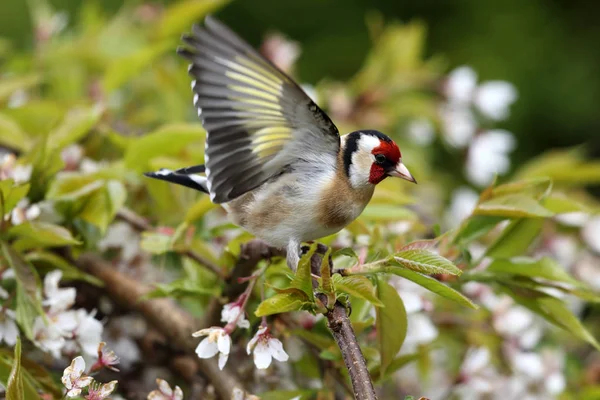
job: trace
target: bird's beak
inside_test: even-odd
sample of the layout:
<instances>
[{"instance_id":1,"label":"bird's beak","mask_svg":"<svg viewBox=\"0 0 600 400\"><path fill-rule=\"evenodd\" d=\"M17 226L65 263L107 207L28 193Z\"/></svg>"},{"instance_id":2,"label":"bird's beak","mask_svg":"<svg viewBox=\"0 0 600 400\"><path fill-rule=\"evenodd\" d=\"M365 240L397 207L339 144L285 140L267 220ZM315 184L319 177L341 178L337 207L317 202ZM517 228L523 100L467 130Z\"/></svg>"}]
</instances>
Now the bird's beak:
<instances>
[{"instance_id":1,"label":"bird's beak","mask_svg":"<svg viewBox=\"0 0 600 400\"><path fill-rule=\"evenodd\" d=\"M405 165L401 162L399 162L394 169L393 169L387 173L389 176L401 178L414 183L416 184L417 182Z\"/></svg>"}]
</instances>

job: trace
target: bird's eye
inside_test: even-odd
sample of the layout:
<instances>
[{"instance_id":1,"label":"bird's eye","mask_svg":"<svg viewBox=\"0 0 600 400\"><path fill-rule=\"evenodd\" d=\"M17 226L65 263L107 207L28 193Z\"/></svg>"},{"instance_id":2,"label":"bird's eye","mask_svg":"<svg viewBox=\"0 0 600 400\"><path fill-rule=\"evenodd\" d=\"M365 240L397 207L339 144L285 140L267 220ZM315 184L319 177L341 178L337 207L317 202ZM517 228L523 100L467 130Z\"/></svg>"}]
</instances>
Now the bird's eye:
<instances>
[{"instance_id":1,"label":"bird's eye","mask_svg":"<svg viewBox=\"0 0 600 400\"><path fill-rule=\"evenodd\" d=\"M381 164L385 163L387 159L385 155L381 154L377 154L376 153L375 158L376 163Z\"/></svg>"}]
</instances>

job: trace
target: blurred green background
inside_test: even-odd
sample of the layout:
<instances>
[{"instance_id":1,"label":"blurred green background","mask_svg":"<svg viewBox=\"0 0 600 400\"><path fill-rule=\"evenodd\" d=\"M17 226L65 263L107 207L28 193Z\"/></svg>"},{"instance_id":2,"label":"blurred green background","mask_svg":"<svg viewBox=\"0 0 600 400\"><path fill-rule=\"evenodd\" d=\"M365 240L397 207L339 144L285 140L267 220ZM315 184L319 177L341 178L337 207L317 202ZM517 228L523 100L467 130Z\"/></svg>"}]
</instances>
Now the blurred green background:
<instances>
[{"instance_id":1,"label":"blurred green background","mask_svg":"<svg viewBox=\"0 0 600 400\"><path fill-rule=\"evenodd\" d=\"M482 79L501 79L514 83L519 91L519 100L512 108L511 118L503 127L515 133L519 143L513 156L516 165L546 149L586 143L592 156L600 156L600 25L596 22L600 11L600 3L581 0L514 0L492 1L466 0L371 0L309 0L301 1L255 0L251 1L232 1L216 15L254 45L258 45L268 31L280 31L301 44L302 54L297 67L298 77L305 82L314 83L324 78L347 79L359 69L371 45L367 23L368 18L381 18L400 21L423 20L428 28L427 54L445 56L448 68L463 64L472 65ZM0 34L22 49L33 46L32 24L27 0L2 0L0 4ZM50 0L52 6L69 14L69 22L73 21L85 0ZM141 0L104 0L99 2L107 14L116 13L121 7L139 5ZM162 0L165 5L172 1Z\"/></svg>"}]
</instances>

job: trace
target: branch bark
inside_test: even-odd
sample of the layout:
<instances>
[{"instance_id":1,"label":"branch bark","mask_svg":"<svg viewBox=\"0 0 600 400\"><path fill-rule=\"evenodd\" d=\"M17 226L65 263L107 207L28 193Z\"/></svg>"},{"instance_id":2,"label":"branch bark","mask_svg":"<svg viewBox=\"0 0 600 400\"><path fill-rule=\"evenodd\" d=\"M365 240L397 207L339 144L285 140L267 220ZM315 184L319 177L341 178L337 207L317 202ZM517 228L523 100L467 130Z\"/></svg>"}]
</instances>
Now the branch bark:
<instances>
[{"instance_id":1,"label":"branch bark","mask_svg":"<svg viewBox=\"0 0 600 400\"><path fill-rule=\"evenodd\" d=\"M377 400L377 396L363 355L354 332L345 306L338 301L331 307L328 303L327 296L322 293L315 294L321 302L326 305L329 310L325 315L327 319L327 325L333 337L341 351L344 361L349 373L355 398L357 400ZM317 251L313 256L311 260L311 272L316 275L320 275L320 268L323 255L326 251L326 247L319 244ZM330 272L333 268L331 258L330 257L329 262ZM313 286L317 283L313 281Z\"/></svg>"},{"instance_id":2,"label":"branch bark","mask_svg":"<svg viewBox=\"0 0 600 400\"><path fill-rule=\"evenodd\" d=\"M190 354L194 354L198 339L193 338L191 334L200 328L199 323L192 317L168 299L156 299L140 301L141 297L148 293L151 289L147 286L117 271L107 262L93 254L83 254L75 262L78 267L97 277L105 283L104 288L110 296L124 307L140 312L148 322L169 339L172 347ZM216 360L196 359L200 371L214 386L217 393L222 399L230 399L234 388L245 390L241 382L234 372L229 368L219 371Z\"/></svg>"},{"instance_id":3,"label":"branch bark","mask_svg":"<svg viewBox=\"0 0 600 400\"><path fill-rule=\"evenodd\" d=\"M341 351L342 355L350 376L354 393L355 399L360 400L377 400L377 396L371 380L369 372L367 368L365 359L361 351L348 316L345 306L337 301L333 308L326 315L328 323L328 327Z\"/></svg>"}]
</instances>

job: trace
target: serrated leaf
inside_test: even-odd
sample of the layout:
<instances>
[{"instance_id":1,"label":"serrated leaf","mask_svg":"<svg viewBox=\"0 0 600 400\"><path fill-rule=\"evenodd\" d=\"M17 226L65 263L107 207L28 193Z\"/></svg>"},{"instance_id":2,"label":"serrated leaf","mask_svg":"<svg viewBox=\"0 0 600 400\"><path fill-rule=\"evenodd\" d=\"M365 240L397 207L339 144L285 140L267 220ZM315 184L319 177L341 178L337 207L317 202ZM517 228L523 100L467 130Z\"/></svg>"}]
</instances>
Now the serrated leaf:
<instances>
[{"instance_id":1,"label":"serrated leaf","mask_svg":"<svg viewBox=\"0 0 600 400\"><path fill-rule=\"evenodd\" d=\"M388 259L393 262L394 262L403 267L410 270L427 274L448 274L460 276L463 272L450 261L439 255L430 251L422 249L415 249L413 250L407 250L396 253Z\"/></svg>"},{"instance_id":2,"label":"serrated leaf","mask_svg":"<svg viewBox=\"0 0 600 400\"><path fill-rule=\"evenodd\" d=\"M495 197L504 196L512 194L526 194L535 198L538 199L548 193L552 186L552 180L546 177L535 177L507 183L492 188L491 193L491 197Z\"/></svg>"},{"instance_id":3,"label":"serrated leaf","mask_svg":"<svg viewBox=\"0 0 600 400\"><path fill-rule=\"evenodd\" d=\"M98 122L103 112L103 108L99 106L93 106L88 108L78 108L70 110L64 118L61 124L49 134L48 141L50 147L54 149L61 149L82 139Z\"/></svg>"},{"instance_id":4,"label":"serrated leaf","mask_svg":"<svg viewBox=\"0 0 600 400\"><path fill-rule=\"evenodd\" d=\"M378 297L386 307L376 307L376 329L378 346L381 362L381 377L385 374L386 370L398 353L405 339L407 330L407 317L403 302L395 288L384 281L380 279L377 283L377 291Z\"/></svg>"},{"instance_id":5,"label":"serrated leaf","mask_svg":"<svg viewBox=\"0 0 600 400\"><path fill-rule=\"evenodd\" d=\"M375 296L375 288L369 279L363 276L342 276L338 274L333 274L333 280L336 291L340 291L356 297L364 299L370 302L377 307L382 307L386 306Z\"/></svg>"},{"instance_id":6,"label":"serrated leaf","mask_svg":"<svg viewBox=\"0 0 600 400\"><path fill-rule=\"evenodd\" d=\"M473 303L466 297L459 292L433 278L413 271L397 268L387 271L407 279L427 289L436 294L465 306L469 307L473 309L478 309L478 306Z\"/></svg>"},{"instance_id":7,"label":"serrated leaf","mask_svg":"<svg viewBox=\"0 0 600 400\"><path fill-rule=\"evenodd\" d=\"M550 217L554 215L551 211L543 207L538 201L531 197L523 194L510 194L496 197L495 197L478 204L473 213L475 215L500 216L500 217L513 218Z\"/></svg>"},{"instance_id":8,"label":"serrated leaf","mask_svg":"<svg viewBox=\"0 0 600 400\"><path fill-rule=\"evenodd\" d=\"M139 138L129 146L125 154L125 166L138 172L146 172L148 167L148 163L152 158L176 153L192 143L202 141L205 137L205 132L199 124L170 124L160 128Z\"/></svg>"},{"instance_id":9,"label":"serrated leaf","mask_svg":"<svg viewBox=\"0 0 600 400\"><path fill-rule=\"evenodd\" d=\"M573 285L579 286L582 284L567 273L564 268L553 259L548 257L543 257L539 259L534 259L526 257L521 257L510 259L499 259L495 260L487 267L486 271L491 272L518 275L533 278L539 278L551 281L567 283Z\"/></svg>"},{"instance_id":10,"label":"serrated leaf","mask_svg":"<svg viewBox=\"0 0 600 400\"><path fill-rule=\"evenodd\" d=\"M434 239L426 239L422 240L417 240L407 244L403 246L400 250L401 251L412 250L426 250L432 248L436 246L438 242L438 240Z\"/></svg>"},{"instance_id":11,"label":"serrated leaf","mask_svg":"<svg viewBox=\"0 0 600 400\"><path fill-rule=\"evenodd\" d=\"M63 246L78 245L82 243L74 238L69 230L61 226L49 223L36 221L29 221L12 227L8 232L9 236L18 239L14 245L17 250L29 249L38 247L41 248Z\"/></svg>"},{"instance_id":12,"label":"serrated leaf","mask_svg":"<svg viewBox=\"0 0 600 400\"><path fill-rule=\"evenodd\" d=\"M255 312L255 316L259 317L292 311L296 311L309 308L312 306L312 302L310 302L308 296L303 291L296 289L295 291L283 293L279 293L263 301L258 307Z\"/></svg>"},{"instance_id":13,"label":"serrated leaf","mask_svg":"<svg viewBox=\"0 0 600 400\"><path fill-rule=\"evenodd\" d=\"M14 352L14 361L6 389L6 393L7 399L14 400L25 400L25 394L23 382L23 378L21 370L21 341L18 337Z\"/></svg>"},{"instance_id":14,"label":"serrated leaf","mask_svg":"<svg viewBox=\"0 0 600 400\"><path fill-rule=\"evenodd\" d=\"M504 229L501 234L488 248L486 252L486 256L494 258L508 258L520 255L525 254L529 248L539 235L544 223L544 219L534 218L528 218L526 219L519 219L511 221Z\"/></svg>"}]
</instances>

